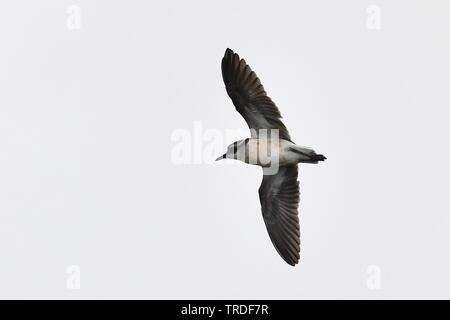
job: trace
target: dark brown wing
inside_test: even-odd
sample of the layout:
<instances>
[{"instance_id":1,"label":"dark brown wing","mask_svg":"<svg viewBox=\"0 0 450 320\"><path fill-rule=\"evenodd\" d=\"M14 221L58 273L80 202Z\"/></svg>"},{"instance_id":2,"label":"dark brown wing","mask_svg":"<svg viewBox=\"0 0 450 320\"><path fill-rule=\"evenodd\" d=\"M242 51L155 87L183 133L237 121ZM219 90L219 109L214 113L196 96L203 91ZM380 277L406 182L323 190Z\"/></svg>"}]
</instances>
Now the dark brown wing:
<instances>
[{"instance_id":1,"label":"dark brown wing","mask_svg":"<svg viewBox=\"0 0 450 320\"><path fill-rule=\"evenodd\" d=\"M264 175L262 183L259 190L259 194L261 205L263 218L271 240L276 249L282 258L289 264L293 266L298 263L299 259L300 245L300 237L298 213L299 195L298 170L297 165L279 167L278 173L274 175Z\"/></svg>"},{"instance_id":2,"label":"dark brown wing","mask_svg":"<svg viewBox=\"0 0 450 320\"><path fill-rule=\"evenodd\" d=\"M258 136L258 129L279 129L279 138L289 140L291 140L288 130L282 122L280 113L276 105L266 93L262 84L256 75L246 63L244 59L240 59L238 54L234 53L231 49L227 49L222 60L222 74L226 89L235 106L237 111L242 115L251 130L252 139Z\"/></svg>"}]
</instances>

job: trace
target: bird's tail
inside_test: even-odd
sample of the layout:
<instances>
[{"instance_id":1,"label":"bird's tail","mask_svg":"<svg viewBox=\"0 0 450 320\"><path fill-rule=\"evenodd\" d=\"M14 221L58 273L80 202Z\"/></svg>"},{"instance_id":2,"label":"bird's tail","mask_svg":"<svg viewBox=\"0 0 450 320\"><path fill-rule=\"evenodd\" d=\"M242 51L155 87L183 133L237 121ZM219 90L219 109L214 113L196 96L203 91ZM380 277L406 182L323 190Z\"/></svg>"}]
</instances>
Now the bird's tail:
<instances>
[{"instance_id":1,"label":"bird's tail","mask_svg":"<svg viewBox=\"0 0 450 320\"><path fill-rule=\"evenodd\" d=\"M317 154L314 150L308 148L300 147L296 146L295 148L290 147L290 150L299 155L299 162L302 163L311 163L316 164L320 161L322 161L327 160L325 156L321 154Z\"/></svg>"},{"instance_id":2,"label":"bird's tail","mask_svg":"<svg viewBox=\"0 0 450 320\"><path fill-rule=\"evenodd\" d=\"M326 157L324 155L320 154L315 154L311 156L310 162L308 161L307 163L319 163L317 162L322 161L326 160Z\"/></svg>"}]
</instances>

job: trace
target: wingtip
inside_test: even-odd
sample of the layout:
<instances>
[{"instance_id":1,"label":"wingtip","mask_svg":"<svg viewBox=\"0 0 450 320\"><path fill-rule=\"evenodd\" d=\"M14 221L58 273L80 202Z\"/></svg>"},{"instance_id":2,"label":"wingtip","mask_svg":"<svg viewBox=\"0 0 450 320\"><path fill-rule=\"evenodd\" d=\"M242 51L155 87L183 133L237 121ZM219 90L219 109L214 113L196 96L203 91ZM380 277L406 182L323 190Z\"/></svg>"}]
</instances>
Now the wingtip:
<instances>
[{"instance_id":1,"label":"wingtip","mask_svg":"<svg viewBox=\"0 0 450 320\"><path fill-rule=\"evenodd\" d=\"M279 252L280 255L285 262L289 265L293 267L294 267L299 263L300 259L300 252L295 253L297 254L291 255L293 254L287 255L283 255Z\"/></svg>"},{"instance_id":2,"label":"wingtip","mask_svg":"<svg viewBox=\"0 0 450 320\"><path fill-rule=\"evenodd\" d=\"M237 57L238 62L240 59L239 55L231 49L229 48L227 48L224 55L224 58L232 60L236 58Z\"/></svg>"},{"instance_id":3,"label":"wingtip","mask_svg":"<svg viewBox=\"0 0 450 320\"><path fill-rule=\"evenodd\" d=\"M285 260L289 266L290 265L292 267L294 267L298 264L299 260L299 259L295 260L291 260L289 261Z\"/></svg>"}]
</instances>

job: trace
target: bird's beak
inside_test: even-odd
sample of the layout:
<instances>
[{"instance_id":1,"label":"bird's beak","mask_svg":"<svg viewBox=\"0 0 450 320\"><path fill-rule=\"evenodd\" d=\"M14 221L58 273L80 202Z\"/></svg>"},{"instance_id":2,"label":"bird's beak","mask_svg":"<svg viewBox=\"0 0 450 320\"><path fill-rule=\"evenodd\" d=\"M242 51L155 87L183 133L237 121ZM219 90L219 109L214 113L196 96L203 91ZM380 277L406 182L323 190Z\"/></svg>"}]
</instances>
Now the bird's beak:
<instances>
[{"instance_id":1,"label":"bird's beak","mask_svg":"<svg viewBox=\"0 0 450 320\"><path fill-rule=\"evenodd\" d=\"M223 156L218 157L215 161L220 161L218 160L225 159L226 158L226 154L221 155Z\"/></svg>"}]
</instances>

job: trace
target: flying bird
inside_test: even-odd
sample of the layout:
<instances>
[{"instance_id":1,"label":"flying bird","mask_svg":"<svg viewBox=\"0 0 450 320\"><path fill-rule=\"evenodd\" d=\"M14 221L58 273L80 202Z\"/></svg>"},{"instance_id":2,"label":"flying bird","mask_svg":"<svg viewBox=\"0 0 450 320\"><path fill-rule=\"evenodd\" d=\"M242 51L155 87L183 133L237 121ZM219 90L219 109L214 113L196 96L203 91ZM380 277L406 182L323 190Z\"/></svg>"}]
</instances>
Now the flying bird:
<instances>
[{"instance_id":1,"label":"flying bird","mask_svg":"<svg viewBox=\"0 0 450 320\"><path fill-rule=\"evenodd\" d=\"M261 166L263 170L263 179L259 191L262 214L270 238L279 255L290 265L294 266L298 263L300 256L300 234L298 214L299 194L298 169L297 163L317 163L326 159L323 155L317 153L312 149L296 145L291 139L289 132L281 120L281 115L276 105L267 94L259 79L246 62L230 49L226 49L221 66L223 78L227 92L237 110L245 120L250 129L251 137L237 141L228 146L227 152L215 160L228 159L240 160L247 163Z\"/></svg>"}]
</instances>

